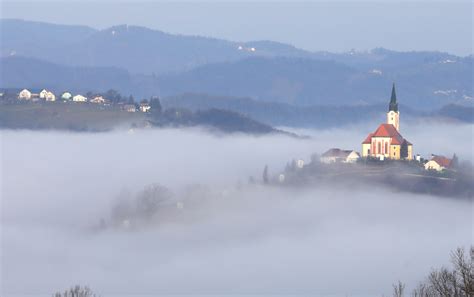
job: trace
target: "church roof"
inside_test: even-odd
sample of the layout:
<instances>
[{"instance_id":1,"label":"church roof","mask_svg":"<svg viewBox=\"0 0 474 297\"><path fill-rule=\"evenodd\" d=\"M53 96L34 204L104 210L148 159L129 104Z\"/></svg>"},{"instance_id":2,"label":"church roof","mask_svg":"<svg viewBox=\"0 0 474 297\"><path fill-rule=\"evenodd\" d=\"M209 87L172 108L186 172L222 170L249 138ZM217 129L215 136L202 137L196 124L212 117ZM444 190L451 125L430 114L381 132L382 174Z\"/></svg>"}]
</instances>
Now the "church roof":
<instances>
[{"instance_id":1,"label":"church roof","mask_svg":"<svg viewBox=\"0 0 474 297\"><path fill-rule=\"evenodd\" d=\"M402 136L392 124L387 124L385 123L380 125L374 133L370 133L366 139L364 140L363 144L366 144L371 143L373 137L390 137L391 139L391 143L397 145L401 145L406 141L408 145L411 145L411 143L402 137Z\"/></svg>"},{"instance_id":2,"label":"church roof","mask_svg":"<svg viewBox=\"0 0 474 297\"><path fill-rule=\"evenodd\" d=\"M371 142L372 137L374 133L369 133L369 134L365 140L364 139L363 144L370 144Z\"/></svg>"}]
</instances>

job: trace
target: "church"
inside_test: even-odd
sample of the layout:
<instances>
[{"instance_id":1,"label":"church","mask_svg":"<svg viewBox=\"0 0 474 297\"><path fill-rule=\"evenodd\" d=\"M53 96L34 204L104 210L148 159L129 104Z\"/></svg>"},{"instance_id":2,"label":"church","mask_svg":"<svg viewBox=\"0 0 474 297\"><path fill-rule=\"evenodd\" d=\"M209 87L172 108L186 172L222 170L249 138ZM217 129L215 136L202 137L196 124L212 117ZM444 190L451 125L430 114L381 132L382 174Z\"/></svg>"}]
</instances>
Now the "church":
<instances>
[{"instance_id":1,"label":"church","mask_svg":"<svg viewBox=\"0 0 474 297\"><path fill-rule=\"evenodd\" d=\"M362 144L362 157L370 157L377 158L382 160L386 158L396 160L412 160L413 156L413 145L400 134L400 122L398 106L395 88L393 84L391 98L387 115L387 122L380 125L374 132L369 134Z\"/></svg>"}]
</instances>

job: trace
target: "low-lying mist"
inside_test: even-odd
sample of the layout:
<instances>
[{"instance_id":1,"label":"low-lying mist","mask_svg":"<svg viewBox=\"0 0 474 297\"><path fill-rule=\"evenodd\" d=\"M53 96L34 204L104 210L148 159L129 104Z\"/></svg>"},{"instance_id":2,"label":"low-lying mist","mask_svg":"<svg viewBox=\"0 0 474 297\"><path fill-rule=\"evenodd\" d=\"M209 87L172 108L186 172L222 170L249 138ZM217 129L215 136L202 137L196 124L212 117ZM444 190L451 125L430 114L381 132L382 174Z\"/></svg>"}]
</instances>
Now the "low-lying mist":
<instances>
[{"instance_id":1,"label":"low-lying mist","mask_svg":"<svg viewBox=\"0 0 474 297\"><path fill-rule=\"evenodd\" d=\"M365 126L341 129L301 131L313 138L301 139L278 135L254 137L246 135L216 136L197 129L173 129L89 134L53 132L1 131L2 247L1 279L2 295L48 295L77 283L88 285L103 296L151 294L268 294L326 296L380 296L390 294L392 284L400 279L410 287L421 281L432 268L447 264L447 256L455 247L472 245L473 201L394 192L385 188L365 185L347 188L332 184L310 188L279 188L247 183L250 175L260 180L263 168L267 163L271 174L277 174L290 159L301 158L308 161L312 153L321 153L332 147L360 150L360 143L373 128ZM403 133L414 145L415 153L457 154L461 160L473 160L473 125L427 125L403 128ZM160 184L169 190L170 198L167 205L145 224L110 227L115 207L120 199L133 199L150 184ZM107 227L98 228L103 222Z\"/></svg>"}]
</instances>

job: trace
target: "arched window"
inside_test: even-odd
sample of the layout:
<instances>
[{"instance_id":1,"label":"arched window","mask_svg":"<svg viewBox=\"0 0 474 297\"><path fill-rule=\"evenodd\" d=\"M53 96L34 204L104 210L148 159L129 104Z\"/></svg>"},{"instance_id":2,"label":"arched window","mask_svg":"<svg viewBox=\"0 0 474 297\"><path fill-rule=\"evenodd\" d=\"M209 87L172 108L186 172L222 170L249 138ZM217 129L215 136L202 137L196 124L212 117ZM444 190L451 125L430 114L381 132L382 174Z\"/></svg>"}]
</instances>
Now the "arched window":
<instances>
[{"instance_id":1,"label":"arched window","mask_svg":"<svg viewBox=\"0 0 474 297\"><path fill-rule=\"evenodd\" d=\"M385 146L385 154L388 154L389 152L388 148L388 144L386 141Z\"/></svg>"},{"instance_id":2,"label":"arched window","mask_svg":"<svg viewBox=\"0 0 474 297\"><path fill-rule=\"evenodd\" d=\"M381 142L378 142L378 149L377 153L381 154L382 153L381 148Z\"/></svg>"}]
</instances>

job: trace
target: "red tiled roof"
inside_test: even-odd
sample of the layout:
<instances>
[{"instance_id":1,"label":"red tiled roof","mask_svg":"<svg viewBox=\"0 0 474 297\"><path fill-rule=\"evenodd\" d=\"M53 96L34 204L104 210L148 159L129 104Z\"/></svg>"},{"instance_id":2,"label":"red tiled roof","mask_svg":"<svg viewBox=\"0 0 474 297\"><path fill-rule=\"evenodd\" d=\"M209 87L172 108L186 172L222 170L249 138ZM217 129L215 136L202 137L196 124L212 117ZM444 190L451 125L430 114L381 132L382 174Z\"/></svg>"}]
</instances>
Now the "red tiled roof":
<instances>
[{"instance_id":1,"label":"red tiled roof","mask_svg":"<svg viewBox=\"0 0 474 297\"><path fill-rule=\"evenodd\" d=\"M405 140L408 145L412 145L411 143L402 137L402 136L396 129L392 124L381 124L374 133L370 133L367 137L363 142L363 144L367 144L371 143L372 137L390 137L391 139L391 144L396 145L401 145L405 142Z\"/></svg>"},{"instance_id":2,"label":"red tiled roof","mask_svg":"<svg viewBox=\"0 0 474 297\"><path fill-rule=\"evenodd\" d=\"M446 167L444 168L449 168L452 160L447 158L443 156L434 156L431 160L436 162L437 163L441 166Z\"/></svg>"},{"instance_id":3,"label":"red tiled roof","mask_svg":"<svg viewBox=\"0 0 474 297\"><path fill-rule=\"evenodd\" d=\"M369 134L365 140L364 140L362 144L370 144L371 142L371 138L372 140L373 133L369 133Z\"/></svg>"},{"instance_id":4,"label":"red tiled roof","mask_svg":"<svg viewBox=\"0 0 474 297\"><path fill-rule=\"evenodd\" d=\"M375 132L374 131L373 137L392 137L401 136L400 134L392 124L381 124Z\"/></svg>"}]
</instances>

